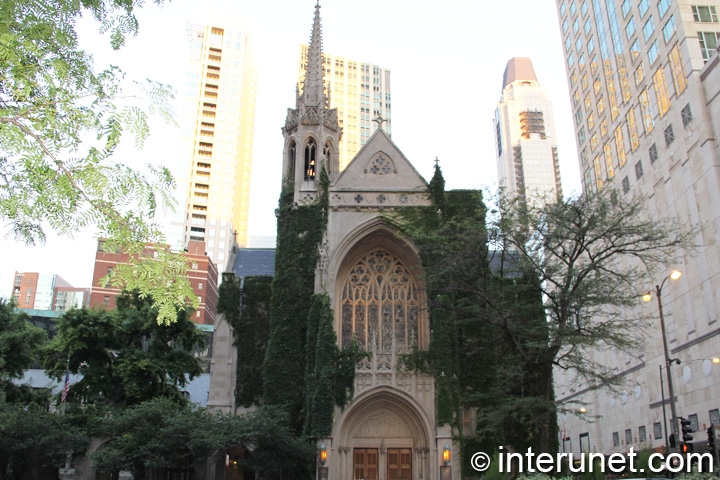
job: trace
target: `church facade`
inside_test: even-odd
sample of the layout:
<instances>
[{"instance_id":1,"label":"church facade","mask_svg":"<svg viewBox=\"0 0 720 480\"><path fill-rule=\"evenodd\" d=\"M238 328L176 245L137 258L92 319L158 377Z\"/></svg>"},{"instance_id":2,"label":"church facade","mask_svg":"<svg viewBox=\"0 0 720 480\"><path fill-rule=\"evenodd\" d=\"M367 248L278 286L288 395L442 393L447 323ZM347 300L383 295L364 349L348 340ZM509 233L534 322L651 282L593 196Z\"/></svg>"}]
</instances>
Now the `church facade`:
<instances>
[{"instance_id":1,"label":"church facade","mask_svg":"<svg viewBox=\"0 0 720 480\"><path fill-rule=\"evenodd\" d=\"M304 90L298 93L296 108L289 109L284 127L283 182L294 187L293 198L297 205L313 204L320 194L320 172L324 167L329 177L329 207L325 237L319 247L319 259L315 273L315 293L328 295L334 315L334 325L339 348L349 348L353 341L372 355L360 361L356 368L353 399L342 409L336 406L331 435L317 441L328 453L323 463L318 457L318 478L343 480L440 479L460 478L459 457L452 443L450 426L436 424L435 383L432 376L402 369L400 358L414 348L427 349L430 339L424 274L417 249L410 239L401 236L383 217L387 214L406 207L429 205L428 185L383 129L379 128L343 171L339 170L338 148L342 133L336 110L330 108L324 91L320 20L320 5L316 5ZM223 328L216 330L215 355L227 355L230 362L216 360L215 364L232 364L238 353L232 351L231 334L222 337ZM231 381L221 384L215 381L211 387L209 406L222 407L235 386Z\"/></svg>"}]
</instances>

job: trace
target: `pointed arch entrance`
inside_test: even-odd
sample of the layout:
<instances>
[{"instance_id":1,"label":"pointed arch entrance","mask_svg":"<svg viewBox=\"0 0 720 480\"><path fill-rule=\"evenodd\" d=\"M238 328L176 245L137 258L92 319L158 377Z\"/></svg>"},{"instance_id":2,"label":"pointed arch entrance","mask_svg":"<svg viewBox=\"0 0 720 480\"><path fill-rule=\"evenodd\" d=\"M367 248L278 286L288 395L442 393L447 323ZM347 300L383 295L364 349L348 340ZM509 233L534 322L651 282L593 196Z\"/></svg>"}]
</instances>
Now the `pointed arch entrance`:
<instances>
[{"instance_id":1,"label":"pointed arch entrance","mask_svg":"<svg viewBox=\"0 0 720 480\"><path fill-rule=\"evenodd\" d=\"M430 454L431 426L427 416L416 402L405 393L391 387L377 387L358 397L336 425L337 450L339 455L338 470L338 478L374 480L419 479L430 479Z\"/></svg>"}]
</instances>

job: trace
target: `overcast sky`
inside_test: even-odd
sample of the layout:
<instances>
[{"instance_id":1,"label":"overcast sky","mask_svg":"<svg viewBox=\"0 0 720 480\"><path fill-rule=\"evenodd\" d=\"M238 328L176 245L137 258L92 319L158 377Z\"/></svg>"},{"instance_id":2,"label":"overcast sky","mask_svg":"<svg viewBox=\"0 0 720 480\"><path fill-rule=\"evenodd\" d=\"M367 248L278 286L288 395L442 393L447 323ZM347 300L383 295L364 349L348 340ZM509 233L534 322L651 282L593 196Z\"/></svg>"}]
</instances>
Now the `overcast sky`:
<instances>
[{"instance_id":1,"label":"overcast sky","mask_svg":"<svg viewBox=\"0 0 720 480\"><path fill-rule=\"evenodd\" d=\"M393 140L426 180L432 175L433 161L438 156L448 188L493 188L497 182L492 118L501 94L502 78L507 61L513 57L530 57L540 84L545 88L554 107L563 189L566 194L580 191L580 181L561 39L554 0L445 0L437 3L426 0L321 0L324 52L378 65L391 71ZM258 81L250 213L249 236L275 235L275 210L280 188L283 138L281 132L287 109L294 107L299 45L309 41L316 0L245 0L209 1L174 0L162 6L147 4L138 13L140 32L117 54L109 49L107 40L97 34L97 26L88 20L79 23L82 47L93 53L98 70L110 64L118 65L132 80L148 78L172 85L181 93L185 78L189 50L186 32L187 20L200 23L217 17L247 28L252 38L258 71ZM90 287L96 244L94 231L80 232L71 240L50 235L45 246L30 248L0 237L0 296L10 295L14 271L55 272L77 287ZM128 148L119 153L129 162L148 162L170 165L178 153L179 129L154 121L149 141L141 153Z\"/></svg>"}]
</instances>

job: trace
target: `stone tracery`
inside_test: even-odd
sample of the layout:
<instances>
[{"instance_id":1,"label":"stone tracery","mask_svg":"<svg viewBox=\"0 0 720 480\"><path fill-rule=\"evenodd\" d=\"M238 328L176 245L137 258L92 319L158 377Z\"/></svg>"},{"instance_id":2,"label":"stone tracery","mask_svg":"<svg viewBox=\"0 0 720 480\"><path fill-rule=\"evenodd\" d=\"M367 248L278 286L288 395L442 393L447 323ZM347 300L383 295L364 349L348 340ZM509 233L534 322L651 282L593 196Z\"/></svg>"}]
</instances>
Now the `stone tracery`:
<instances>
[{"instance_id":1,"label":"stone tracery","mask_svg":"<svg viewBox=\"0 0 720 480\"><path fill-rule=\"evenodd\" d=\"M416 280L405 264L399 259L383 248L376 248L358 260L350 270L341 291L342 331L341 335L343 348L348 348L355 337L361 348L382 353L409 351L417 337L420 299Z\"/></svg>"}]
</instances>

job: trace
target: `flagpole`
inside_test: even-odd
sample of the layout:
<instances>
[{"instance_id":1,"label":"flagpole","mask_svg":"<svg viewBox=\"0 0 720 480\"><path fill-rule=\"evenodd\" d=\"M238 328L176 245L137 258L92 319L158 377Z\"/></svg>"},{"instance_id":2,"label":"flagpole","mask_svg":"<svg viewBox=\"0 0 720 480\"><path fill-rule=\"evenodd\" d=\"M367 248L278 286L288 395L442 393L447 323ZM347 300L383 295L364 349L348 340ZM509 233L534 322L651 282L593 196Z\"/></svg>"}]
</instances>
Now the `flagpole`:
<instances>
[{"instance_id":1,"label":"flagpole","mask_svg":"<svg viewBox=\"0 0 720 480\"><path fill-rule=\"evenodd\" d=\"M61 403L62 401L61 415L65 416L66 399L67 393L69 389L69 375L70 353L67 357L66 367L66 371L65 382L63 386L63 390L61 394Z\"/></svg>"}]
</instances>

